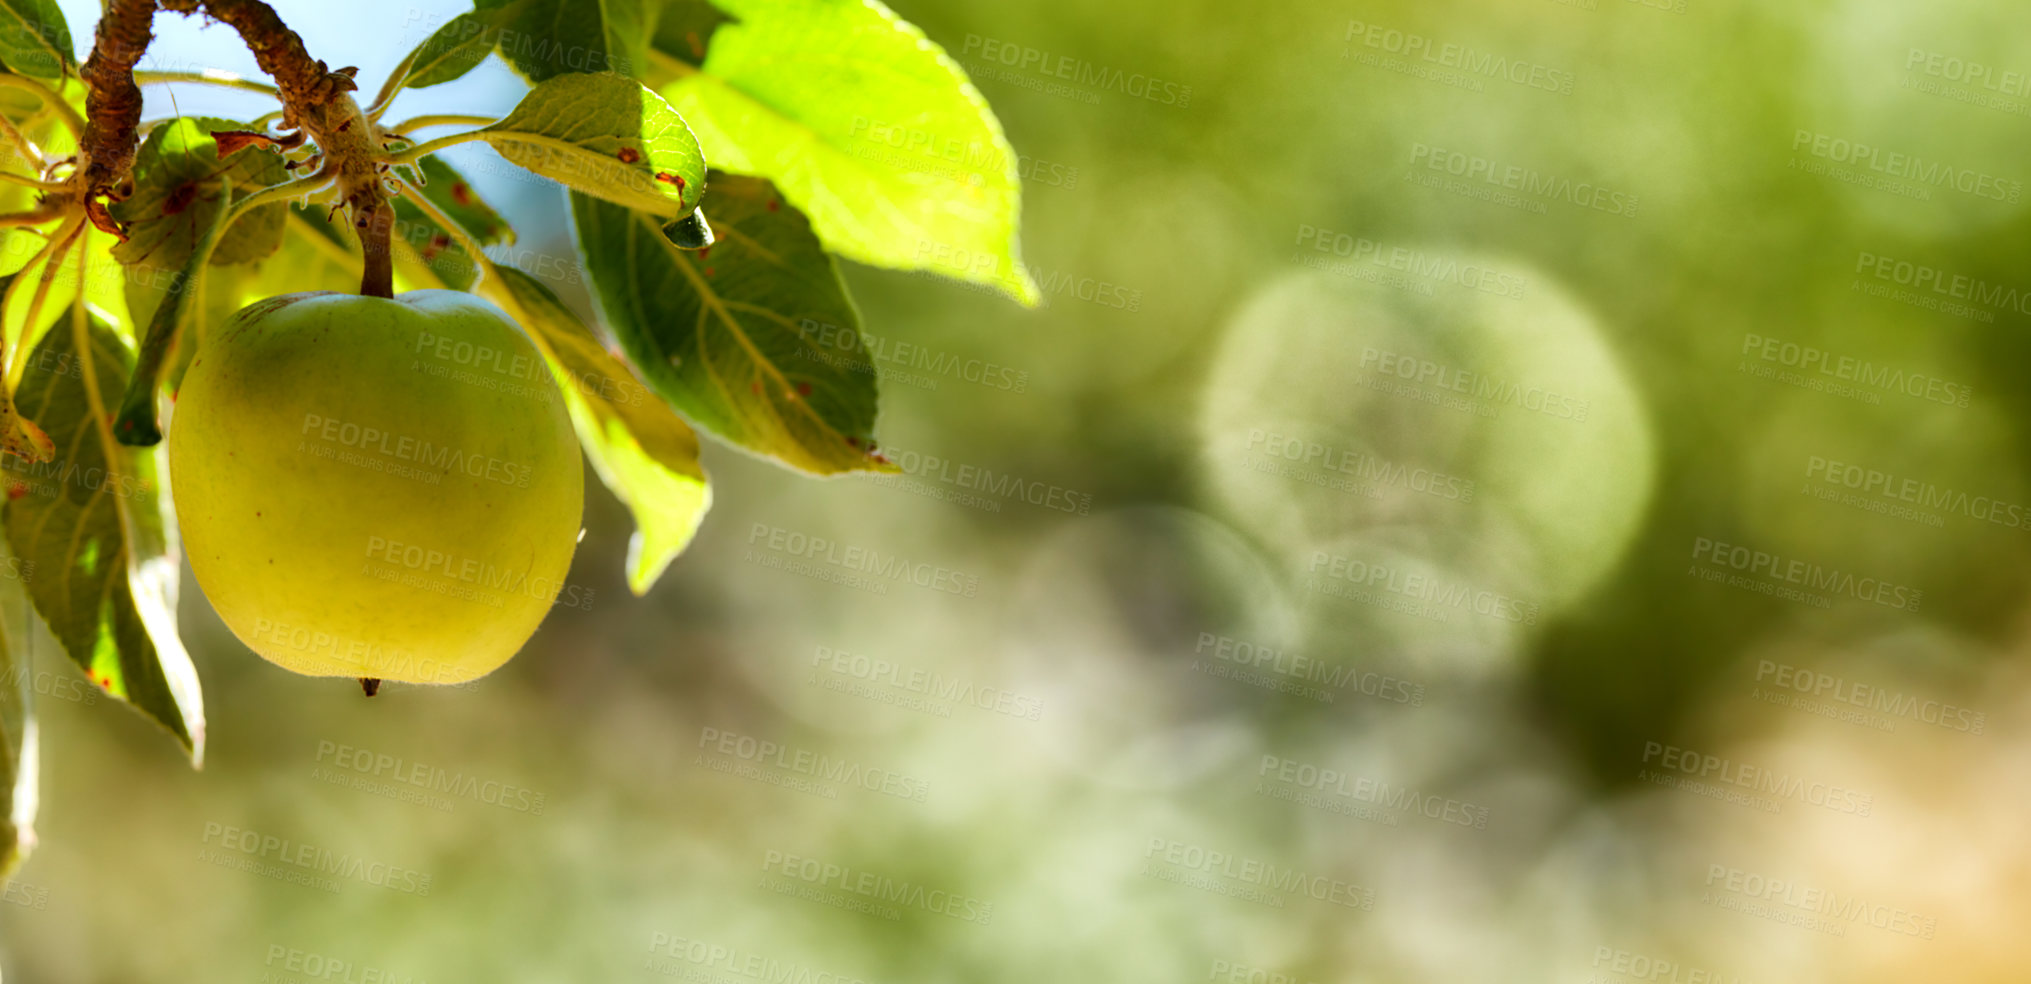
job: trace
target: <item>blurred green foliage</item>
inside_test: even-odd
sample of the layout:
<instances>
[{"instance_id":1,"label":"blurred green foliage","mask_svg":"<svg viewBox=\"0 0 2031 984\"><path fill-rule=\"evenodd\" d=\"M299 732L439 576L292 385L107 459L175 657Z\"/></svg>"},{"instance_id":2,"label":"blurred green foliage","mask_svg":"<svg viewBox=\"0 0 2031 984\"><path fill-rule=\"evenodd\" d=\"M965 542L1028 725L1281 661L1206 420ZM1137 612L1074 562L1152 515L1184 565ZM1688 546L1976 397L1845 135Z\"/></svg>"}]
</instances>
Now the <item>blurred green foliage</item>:
<instances>
[{"instance_id":1,"label":"blurred green foliage","mask_svg":"<svg viewBox=\"0 0 2031 984\"><path fill-rule=\"evenodd\" d=\"M313 980L306 953L403 980L715 979L805 971L871 981L1212 981L1246 967L1314 982L1633 980L1613 954L1635 953L1740 980L2014 980L2021 973L2023 680L2023 526L1827 482L1834 461L2007 505L2029 504L2025 327L2022 232L2024 165L2031 52L2016 9L1992 1L1943 9L1878 0L1668 9L1633 1L1337 5L1304 1L1256 10L1205 4L896 4L972 73L1024 159L1024 254L1048 304L1038 311L929 276L847 267L885 378L879 436L901 478L805 481L721 448L708 453L718 503L695 543L646 599L631 600L620 575L630 520L610 497L592 500L575 575L596 602L553 614L527 652L471 690L357 692L275 671L238 647L186 584L183 617L212 711L207 765L193 774L142 720L103 701L44 699L44 844L0 908L0 958L25 980ZM1655 743L1870 794L1866 818L1786 799L1776 813L1644 779ZM342 878L332 893L209 862L232 827L431 876L427 897ZM1937 920L1926 938L1849 921L1839 936L1744 912L1729 869L1869 899ZM1895 730L1820 716L1771 698L1767 663L1983 713L1982 734L1879 711ZM1382 352L1586 400L1586 420L1509 406L1491 416L1385 392ZM1345 597L1335 558L1533 605L1528 621L1454 608L1445 621ZM781 891L842 888L797 880L791 856L993 907L985 924L906 903L888 918ZM1718 562L1717 543L1923 591L1903 607L1829 590L1827 608L1764 593L1790 582ZM1289 760L1488 810L1485 829L1325 793L1314 809L1277 777ZM1207 853L1373 892L1372 909L1308 899L1188 862ZM541 814L466 794L406 803L417 766L541 795ZM1337 489L1368 461L1475 482L1467 502L1384 482ZM1840 376L1842 360L1966 388L1966 405ZM546 224L514 212L523 247L572 248L554 200ZM904 559L912 576L857 589L857 549ZM1010 695L983 707L910 689L928 677ZM884 780L811 784L801 753ZM331 41L333 59L394 61L365 35ZM1948 80L1944 57L1996 66L1990 88ZM1973 193L1910 178L1928 162L1972 175ZM1279 465L1270 434L1334 450ZM1298 656L1346 675L1323 701ZM996 491L981 469L1043 489L1038 502ZM1391 53L1412 34L1459 65ZM1483 55L1526 65L1520 75L1462 70ZM1242 643L1273 654L1242 681ZM1467 263L1504 278L1463 287Z\"/></svg>"}]
</instances>

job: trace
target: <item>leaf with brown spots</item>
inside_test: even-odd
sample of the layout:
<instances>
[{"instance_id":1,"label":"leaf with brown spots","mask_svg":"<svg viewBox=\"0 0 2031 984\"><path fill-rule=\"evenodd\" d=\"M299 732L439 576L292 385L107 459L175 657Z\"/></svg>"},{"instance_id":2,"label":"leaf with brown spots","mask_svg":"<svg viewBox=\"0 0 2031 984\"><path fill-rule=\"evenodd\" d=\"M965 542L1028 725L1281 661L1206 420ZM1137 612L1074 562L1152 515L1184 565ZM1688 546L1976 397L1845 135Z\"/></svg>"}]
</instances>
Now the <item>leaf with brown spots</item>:
<instances>
[{"instance_id":1,"label":"leaf with brown spots","mask_svg":"<svg viewBox=\"0 0 2031 984\"><path fill-rule=\"evenodd\" d=\"M685 120L656 94L629 77L612 74L566 74L541 82L506 116L478 133L507 160L578 191L646 212L673 218L697 207L704 188L705 160ZM658 180L659 173L680 180Z\"/></svg>"},{"instance_id":2,"label":"leaf with brown spots","mask_svg":"<svg viewBox=\"0 0 2031 984\"><path fill-rule=\"evenodd\" d=\"M225 154L213 131L228 132L241 125L228 120L188 117L164 123L151 132L136 156L133 194L112 207L112 216L125 224L129 238L113 250L119 262L173 271L181 269L215 216L225 207L228 188L235 199L289 179L282 156L271 149L243 142ZM252 262L272 254L280 245L287 204L277 203L256 209L236 222L223 235L209 263L215 266Z\"/></svg>"}]
</instances>

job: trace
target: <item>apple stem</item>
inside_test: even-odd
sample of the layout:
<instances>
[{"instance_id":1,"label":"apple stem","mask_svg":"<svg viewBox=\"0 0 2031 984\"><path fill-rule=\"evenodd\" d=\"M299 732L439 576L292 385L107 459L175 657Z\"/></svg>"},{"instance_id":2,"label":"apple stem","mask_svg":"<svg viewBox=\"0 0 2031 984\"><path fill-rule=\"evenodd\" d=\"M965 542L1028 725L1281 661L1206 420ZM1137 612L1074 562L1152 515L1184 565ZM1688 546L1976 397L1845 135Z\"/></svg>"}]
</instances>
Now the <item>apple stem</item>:
<instances>
[{"instance_id":1,"label":"apple stem","mask_svg":"<svg viewBox=\"0 0 2031 984\"><path fill-rule=\"evenodd\" d=\"M377 678L363 677L359 679L365 695L370 698L376 695L380 686L381 680Z\"/></svg>"},{"instance_id":2,"label":"apple stem","mask_svg":"<svg viewBox=\"0 0 2031 984\"><path fill-rule=\"evenodd\" d=\"M393 205L384 198L362 211L356 221L364 259L361 295L393 299L393 272L392 233L395 215Z\"/></svg>"}]
</instances>

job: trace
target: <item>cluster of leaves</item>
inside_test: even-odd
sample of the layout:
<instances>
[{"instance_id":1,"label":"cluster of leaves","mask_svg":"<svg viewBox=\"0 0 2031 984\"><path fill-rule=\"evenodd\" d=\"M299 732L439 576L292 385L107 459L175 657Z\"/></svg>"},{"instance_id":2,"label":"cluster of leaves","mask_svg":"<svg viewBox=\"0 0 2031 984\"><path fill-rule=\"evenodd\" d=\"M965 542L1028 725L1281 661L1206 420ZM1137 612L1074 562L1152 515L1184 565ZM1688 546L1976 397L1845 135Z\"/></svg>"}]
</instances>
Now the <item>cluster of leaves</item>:
<instances>
[{"instance_id":1,"label":"cluster of leaves","mask_svg":"<svg viewBox=\"0 0 2031 984\"><path fill-rule=\"evenodd\" d=\"M744 450L817 475L890 469L874 444L876 377L835 258L972 280L1030 304L1036 292L1019 259L1016 160L986 103L940 47L874 0L483 0L439 28L406 59L368 112L375 118L400 91L448 83L497 55L533 86L507 117L429 141L410 134L453 118L424 117L381 130L400 197L394 239L397 286L474 290L516 317L547 357L591 464L638 521L627 563L630 588L643 594L691 539L712 498L694 426ZM175 117L146 124L128 193L110 211L125 237L104 231L80 207L36 215L73 168L84 101L68 32L52 0L0 0L0 212L21 220L0 228L5 383L0 418L23 453L5 458L4 550L0 550L0 808L0 871L13 864L33 812L33 671L27 656L37 621L99 688L158 721L200 762L205 724L197 676L176 635L177 538L159 463L151 442L155 409L212 326L251 301L286 292L356 288L363 245L290 175L315 166L314 148L252 137L265 121ZM535 275L488 257L484 248L513 244L514 230L437 151L483 140L505 161L568 186L580 256L534 268L587 283L618 352Z\"/></svg>"}]
</instances>

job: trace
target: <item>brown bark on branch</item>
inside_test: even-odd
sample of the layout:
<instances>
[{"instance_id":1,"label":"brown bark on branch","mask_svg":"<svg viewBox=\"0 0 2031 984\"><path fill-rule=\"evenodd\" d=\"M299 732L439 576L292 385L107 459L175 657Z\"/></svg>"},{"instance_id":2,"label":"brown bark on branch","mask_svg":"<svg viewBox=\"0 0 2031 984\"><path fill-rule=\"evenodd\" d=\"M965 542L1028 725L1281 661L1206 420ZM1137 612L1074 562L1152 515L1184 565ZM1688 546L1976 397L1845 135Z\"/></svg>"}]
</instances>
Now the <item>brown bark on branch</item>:
<instances>
[{"instance_id":1,"label":"brown bark on branch","mask_svg":"<svg viewBox=\"0 0 2031 984\"><path fill-rule=\"evenodd\" d=\"M94 46L79 75L86 88L86 128L80 140L79 165L83 173L88 201L113 192L126 178L137 148L136 134L142 113L142 95L131 73L150 42L156 0L112 0L98 25Z\"/></svg>"},{"instance_id":2,"label":"brown bark on branch","mask_svg":"<svg viewBox=\"0 0 2031 984\"><path fill-rule=\"evenodd\" d=\"M380 176L380 133L349 94L357 89L352 67L332 71L324 62L312 58L301 40L263 0L111 0L97 33L94 51L80 74L87 86L87 121L80 162L85 174L85 201L97 225L103 212L102 197L118 198L136 151L142 97L131 73L149 44L152 18L157 7L182 14L201 13L235 28L263 71L275 81L284 107L282 127L298 130L319 145L327 171L335 178L367 255L362 292L390 297L390 235L394 210Z\"/></svg>"},{"instance_id":3,"label":"brown bark on branch","mask_svg":"<svg viewBox=\"0 0 2031 984\"><path fill-rule=\"evenodd\" d=\"M263 0L159 0L163 8L189 14L201 8L204 13L234 28L254 55L260 68L276 82L284 106L283 127L300 129L318 144L343 196L366 255L361 293L383 297L392 296L390 255L393 208L380 178L380 135L375 125L364 115L350 93L357 89L352 67L331 71L323 61L312 59L301 40Z\"/></svg>"},{"instance_id":4,"label":"brown bark on branch","mask_svg":"<svg viewBox=\"0 0 2031 984\"><path fill-rule=\"evenodd\" d=\"M259 67L277 83L285 109L283 128L309 125L315 137L316 123L308 118L343 94L356 88L348 73L332 73L324 62L312 59L299 36L285 24L268 5L260 0L160 0L161 8L189 15L202 9L205 14L236 29L254 56Z\"/></svg>"}]
</instances>

